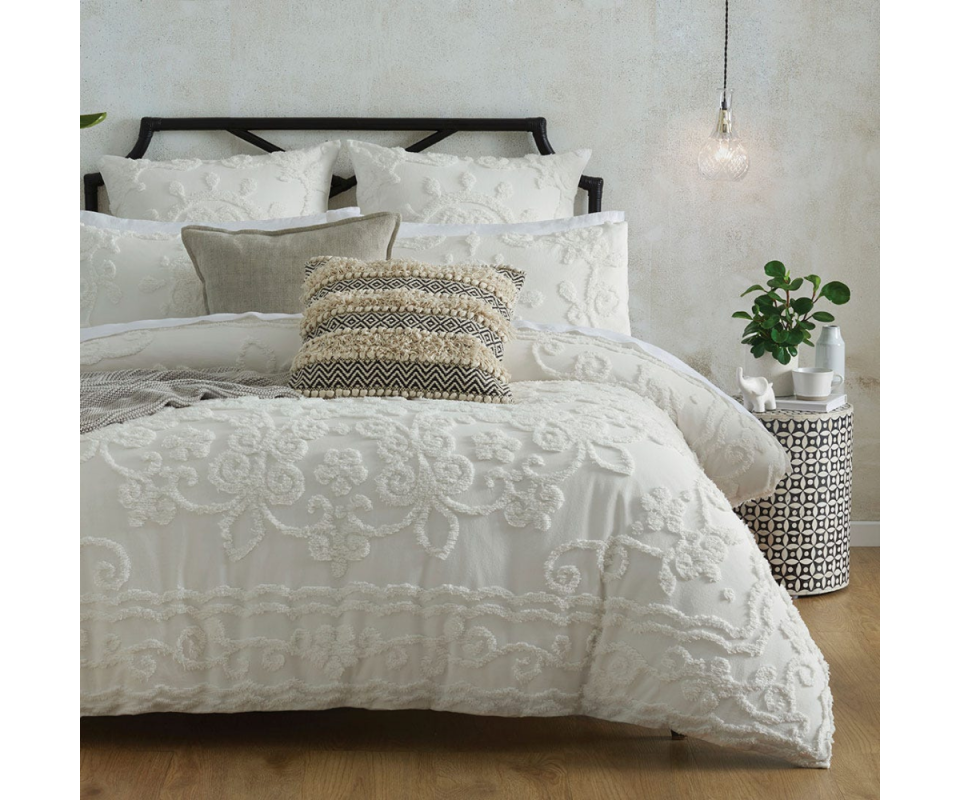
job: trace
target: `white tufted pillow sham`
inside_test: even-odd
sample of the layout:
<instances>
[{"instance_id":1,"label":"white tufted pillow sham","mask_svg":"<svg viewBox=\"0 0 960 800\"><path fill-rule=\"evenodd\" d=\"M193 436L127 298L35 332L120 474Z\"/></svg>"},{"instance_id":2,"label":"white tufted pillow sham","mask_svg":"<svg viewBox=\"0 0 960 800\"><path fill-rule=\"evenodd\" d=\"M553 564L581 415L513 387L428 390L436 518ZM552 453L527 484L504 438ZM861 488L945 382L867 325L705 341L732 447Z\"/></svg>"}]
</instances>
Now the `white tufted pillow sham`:
<instances>
[{"instance_id":1,"label":"white tufted pillow sham","mask_svg":"<svg viewBox=\"0 0 960 800\"><path fill-rule=\"evenodd\" d=\"M187 223L165 223L122 219L94 212L80 211L80 326L84 327L141 320L192 317L205 314L202 285L181 240L180 231ZM229 229L275 230L300 226L311 226L359 216L359 208L353 207L309 216L274 220L223 223L222 227Z\"/></svg>"},{"instance_id":2,"label":"white tufted pillow sham","mask_svg":"<svg viewBox=\"0 0 960 800\"><path fill-rule=\"evenodd\" d=\"M357 178L357 201L363 212L388 211L400 213L405 221L448 224L489 224L547 220L572 216L579 180L592 151L586 150L544 156L531 154L520 158L462 157L437 153L410 153L399 147L387 148L365 142L346 140L346 144Z\"/></svg>"},{"instance_id":3,"label":"white tufted pillow sham","mask_svg":"<svg viewBox=\"0 0 960 800\"><path fill-rule=\"evenodd\" d=\"M100 168L106 187L112 214L124 218L165 221L219 222L290 217L326 212L333 168L340 149L340 141L329 141L315 147L256 156L239 155L219 160L181 159L162 161L105 156L100 160Z\"/></svg>"},{"instance_id":4,"label":"white tufted pillow sham","mask_svg":"<svg viewBox=\"0 0 960 800\"><path fill-rule=\"evenodd\" d=\"M527 276L515 308L515 317L546 324L568 324L608 330L627 335L631 333L628 306L628 232L623 212L610 211L542 222L510 225L433 225L403 223L393 249L393 257L417 260L435 264L464 263L505 264L521 270Z\"/></svg>"}]
</instances>

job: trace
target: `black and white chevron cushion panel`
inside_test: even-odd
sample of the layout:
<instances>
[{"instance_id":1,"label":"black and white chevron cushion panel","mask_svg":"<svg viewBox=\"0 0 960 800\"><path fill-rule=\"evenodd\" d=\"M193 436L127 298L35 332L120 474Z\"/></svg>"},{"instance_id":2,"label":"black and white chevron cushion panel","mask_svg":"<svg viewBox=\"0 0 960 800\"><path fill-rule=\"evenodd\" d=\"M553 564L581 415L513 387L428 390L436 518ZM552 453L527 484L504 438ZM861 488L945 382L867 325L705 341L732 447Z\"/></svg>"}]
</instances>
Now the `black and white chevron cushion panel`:
<instances>
[{"instance_id":1,"label":"black and white chevron cushion panel","mask_svg":"<svg viewBox=\"0 0 960 800\"><path fill-rule=\"evenodd\" d=\"M399 288L413 288L428 293L445 295L456 294L474 297L490 304L509 319L525 278L523 272L508 265L487 265L465 264L432 265L405 259L366 262L356 259L322 256L310 260L306 263L302 298L305 306L328 293L352 290L383 291Z\"/></svg>"},{"instance_id":2,"label":"black and white chevron cushion panel","mask_svg":"<svg viewBox=\"0 0 960 800\"><path fill-rule=\"evenodd\" d=\"M292 366L290 385L302 394L313 397L390 396L493 402L510 402L509 378L501 364L504 344L513 335L510 320L524 274L505 265L432 265L403 260L367 262L346 258L321 257L308 261L303 289L305 309L301 330L303 344Z\"/></svg>"},{"instance_id":3,"label":"black and white chevron cushion panel","mask_svg":"<svg viewBox=\"0 0 960 800\"><path fill-rule=\"evenodd\" d=\"M333 282L320 288L306 299L308 304L329 294L347 291L364 291L375 292L403 288L413 289L429 294L457 294L474 297L489 304L505 317L509 318L511 306L501 300L495 293L470 284L454 280L435 279L418 277L406 278L378 277L360 278Z\"/></svg>"},{"instance_id":4,"label":"black and white chevron cushion panel","mask_svg":"<svg viewBox=\"0 0 960 800\"><path fill-rule=\"evenodd\" d=\"M324 397L353 396L386 396L425 397L439 399L456 399L487 402L500 402L509 397L509 385L493 376L468 366L453 364L428 364L417 362L361 361L362 360L315 362L292 371L290 386L305 395Z\"/></svg>"},{"instance_id":5,"label":"black and white chevron cushion panel","mask_svg":"<svg viewBox=\"0 0 960 800\"><path fill-rule=\"evenodd\" d=\"M304 335L304 339L310 339L325 333L331 332L344 328L356 329L363 328L420 328L428 331L465 332L476 337L493 352L498 359L502 359L504 346L503 341L497 334L478 321L397 311L389 312L348 313L329 318L328 320L313 327Z\"/></svg>"}]
</instances>

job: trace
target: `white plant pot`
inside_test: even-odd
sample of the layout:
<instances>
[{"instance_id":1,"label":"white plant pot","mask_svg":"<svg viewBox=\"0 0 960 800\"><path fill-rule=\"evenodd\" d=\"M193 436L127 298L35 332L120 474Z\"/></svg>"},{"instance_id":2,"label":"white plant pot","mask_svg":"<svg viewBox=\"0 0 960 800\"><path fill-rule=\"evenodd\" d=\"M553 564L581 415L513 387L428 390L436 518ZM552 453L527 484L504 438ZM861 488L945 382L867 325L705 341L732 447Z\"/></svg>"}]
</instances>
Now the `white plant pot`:
<instances>
[{"instance_id":1,"label":"white plant pot","mask_svg":"<svg viewBox=\"0 0 960 800\"><path fill-rule=\"evenodd\" d=\"M795 357L786 365L781 364L770 353L766 353L759 359L753 356L748 346L744 346L744 355L743 368L745 377L765 377L773 384L774 394L778 397L792 395L793 391L792 371L799 367L799 356Z\"/></svg>"}]
</instances>

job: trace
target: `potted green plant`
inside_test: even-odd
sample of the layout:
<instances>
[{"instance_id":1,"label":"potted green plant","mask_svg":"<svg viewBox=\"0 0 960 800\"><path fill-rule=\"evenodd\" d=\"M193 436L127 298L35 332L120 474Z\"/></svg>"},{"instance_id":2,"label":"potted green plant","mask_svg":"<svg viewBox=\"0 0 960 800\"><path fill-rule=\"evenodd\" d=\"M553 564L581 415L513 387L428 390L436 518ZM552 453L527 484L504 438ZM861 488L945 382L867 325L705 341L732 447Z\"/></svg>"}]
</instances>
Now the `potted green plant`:
<instances>
[{"instance_id":1,"label":"potted green plant","mask_svg":"<svg viewBox=\"0 0 960 800\"><path fill-rule=\"evenodd\" d=\"M778 396L792 394L792 371L797 368L799 347L804 344L812 346L811 336L817 322L833 322L835 318L830 312L814 309L817 303L824 299L836 305L847 304L851 295L850 290L844 283L833 281L823 284L820 277L813 274L794 279L781 261L770 261L763 267L767 277L766 286L755 284L744 291L741 297L756 293L750 311L736 311L732 318L747 320L743 333L742 343L752 358L745 357L744 372L748 375L765 377L773 383L774 393ZM806 281L813 287L810 296L797 296Z\"/></svg>"}]
</instances>

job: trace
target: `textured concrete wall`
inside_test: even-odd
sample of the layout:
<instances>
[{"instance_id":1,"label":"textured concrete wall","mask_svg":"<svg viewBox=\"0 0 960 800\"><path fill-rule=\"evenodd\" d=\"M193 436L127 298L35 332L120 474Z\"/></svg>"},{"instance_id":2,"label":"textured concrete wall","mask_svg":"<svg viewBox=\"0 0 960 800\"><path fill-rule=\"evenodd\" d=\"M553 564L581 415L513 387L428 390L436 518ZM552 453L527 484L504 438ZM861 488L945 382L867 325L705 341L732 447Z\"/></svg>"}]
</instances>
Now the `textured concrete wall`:
<instances>
[{"instance_id":1,"label":"textured concrete wall","mask_svg":"<svg viewBox=\"0 0 960 800\"><path fill-rule=\"evenodd\" d=\"M735 111L751 156L751 172L741 184L711 184L698 177L695 164L698 149L713 123L722 64L722 0L424 0L82 0L82 109L109 112L109 121L81 136L83 171L91 170L102 153L124 154L133 142L141 115L293 115L546 116L556 148L591 147L595 153L587 172L606 178L604 208L626 210L631 227L631 308L635 334L673 351L729 390L740 361L739 322L729 319L740 291L758 278L764 262L777 257L801 275L813 272L849 283L854 299L837 313L848 347L848 392L856 408L854 519L879 519L879 3L875 0L838 0L825 4L733 0L729 83L735 90ZM168 134L150 148L151 157L253 151L225 134L198 140L186 134ZM465 137L443 143L448 152L526 153L523 136L500 139Z\"/></svg>"}]
</instances>

